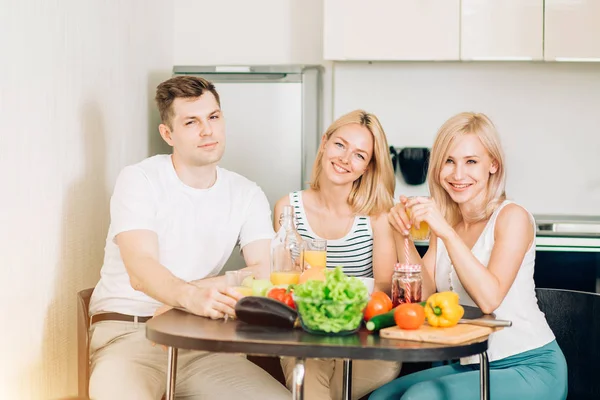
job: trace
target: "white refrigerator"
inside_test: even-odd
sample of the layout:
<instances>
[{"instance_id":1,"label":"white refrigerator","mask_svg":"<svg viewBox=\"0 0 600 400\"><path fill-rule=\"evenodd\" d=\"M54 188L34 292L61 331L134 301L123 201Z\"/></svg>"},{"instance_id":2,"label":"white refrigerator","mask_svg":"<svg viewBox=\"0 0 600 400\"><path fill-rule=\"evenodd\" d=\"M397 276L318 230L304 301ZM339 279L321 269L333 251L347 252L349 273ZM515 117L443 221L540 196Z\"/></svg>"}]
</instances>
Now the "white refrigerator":
<instances>
[{"instance_id":1,"label":"white refrigerator","mask_svg":"<svg viewBox=\"0 0 600 400\"><path fill-rule=\"evenodd\" d=\"M272 210L277 200L289 192L306 188L320 139L321 93L321 66L312 66L293 65L289 66L176 66L173 71L175 75L189 75L200 76L214 83L219 94L226 125L226 149L219 166L238 173L257 183L265 192ZM237 246L223 270L241 269L245 264Z\"/></svg>"}]
</instances>

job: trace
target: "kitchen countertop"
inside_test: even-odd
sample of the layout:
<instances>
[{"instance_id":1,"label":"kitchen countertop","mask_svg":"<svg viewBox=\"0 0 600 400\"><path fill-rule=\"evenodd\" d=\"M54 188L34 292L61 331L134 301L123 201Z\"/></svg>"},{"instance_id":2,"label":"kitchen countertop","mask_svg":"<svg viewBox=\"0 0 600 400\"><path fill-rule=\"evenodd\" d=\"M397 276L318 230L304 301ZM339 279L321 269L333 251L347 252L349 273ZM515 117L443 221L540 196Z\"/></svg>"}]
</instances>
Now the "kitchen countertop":
<instances>
[{"instance_id":1,"label":"kitchen countertop","mask_svg":"<svg viewBox=\"0 0 600 400\"><path fill-rule=\"evenodd\" d=\"M600 215L596 216L575 215L557 214L532 214L537 221L548 222L552 223L553 222L582 223L600 224Z\"/></svg>"},{"instance_id":2,"label":"kitchen countertop","mask_svg":"<svg viewBox=\"0 0 600 400\"><path fill-rule=\"evenodd\" d=\"M534 214L537 227L537 237L592 238L600 238L600 216L561 215L539 214Z\"/></svg>"}]
</instances>

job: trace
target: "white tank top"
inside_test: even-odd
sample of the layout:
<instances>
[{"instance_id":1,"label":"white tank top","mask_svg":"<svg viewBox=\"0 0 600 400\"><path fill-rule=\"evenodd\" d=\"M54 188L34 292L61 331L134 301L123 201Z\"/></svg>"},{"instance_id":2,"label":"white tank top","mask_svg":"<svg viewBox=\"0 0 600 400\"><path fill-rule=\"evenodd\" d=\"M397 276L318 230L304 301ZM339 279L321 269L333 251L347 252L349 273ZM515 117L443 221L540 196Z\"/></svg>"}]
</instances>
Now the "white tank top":
<instances>
[{"instance_id":1,"label":"white tank top","mask_svg":"<svg viewBox=\"0 0 600 400\"><path fill-rule=\"evenodd\" d=\"M490 361L501 359L543 346L554 340L554 336L538 306L534 283L535 241L526 253L515 279L505 298L500 305L494 312L497 319L504 319L512 321L512 327L505 328L490 335L488 353ZM460 283L442 239L437 239L437 249L435 276L437 291L449 291L451 285L454 292L458 293L462 305L477 306ZM492 215L472 249L472 253L483 265L487 267L494 244L495 223L498 215L503 208L513 202L505 200ZM479 356L461 358L461 364L468 364L479 363ZM535 224L533 216L529 215L535 230Z\"/></svg>"}]
</instances>

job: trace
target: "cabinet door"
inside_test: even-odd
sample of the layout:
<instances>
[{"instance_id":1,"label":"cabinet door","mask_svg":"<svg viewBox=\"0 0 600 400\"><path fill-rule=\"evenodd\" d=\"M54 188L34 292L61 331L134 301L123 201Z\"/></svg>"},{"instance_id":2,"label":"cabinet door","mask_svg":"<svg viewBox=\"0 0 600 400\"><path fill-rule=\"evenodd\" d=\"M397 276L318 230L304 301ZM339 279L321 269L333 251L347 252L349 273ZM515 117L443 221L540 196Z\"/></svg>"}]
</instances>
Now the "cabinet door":
<instances>
[{"instance_id":1,"label":"cabinet door","mask_svg":"<svg viewBox=\"0 0 600 400\"><path fill-rule=\"evenodd\" d=\"M545 60L554 61L600 61L600 0L545 0L545 23L544 56Z\"/></svg>"},{"instance_id":2,"label":"cabinet door","mask_svg":"<svg viewBox=\"0 0 600 400\"><path fill-rule=\"evenodd\" d=\"M460 0L324 0L324 58L330 60L459 60L459 34Z\"/></svg>"},{"instance_id":3,"label":"cabinet door","mask_svg":"<svg viewBox=\"0 0 600 400\"><path fill-rule=\"evenodd\" d=\"M543 60L543 0L462 0L461 9L461 59L466 60Z\"/></svg>"}]
</instances>

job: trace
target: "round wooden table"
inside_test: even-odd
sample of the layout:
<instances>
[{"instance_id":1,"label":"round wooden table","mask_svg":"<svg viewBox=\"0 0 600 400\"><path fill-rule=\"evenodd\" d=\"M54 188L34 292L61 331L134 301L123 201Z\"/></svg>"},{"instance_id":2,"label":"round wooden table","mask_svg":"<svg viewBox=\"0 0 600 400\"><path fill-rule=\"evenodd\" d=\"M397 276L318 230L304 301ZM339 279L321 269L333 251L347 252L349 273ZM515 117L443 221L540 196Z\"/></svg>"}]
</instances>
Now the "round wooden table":
<instances>
[{"instance_id":1,"label":"round wooden table","mask_svg":"<svg viewBox=\"0 0 600 400\"><path fill-rule=\"evenodd\" d=\"M480 396L482 400L489 400L489 365L486 351L488 347L487 336L470 342L454 345L447 345L380 338L378 334L372 334L364 330L348 336L322 336L310 334L300 329L283 329L251 325L235 320L214 320L193 315L183 311L174 309L148 321L146 325L146 335L149 340L167 346L168 354L166 400L174 400L177 357L177 349L186 349L230 353L240 353L252 355L287 356L296 358L292 391L293 399L303 399L304 362L305 358L336 358L344 360L343 383L343 399L351 399L351 359L380 360L404 362L419 362L442 361L475 355L480 355Z\"/></svg>"}]
</instances>

